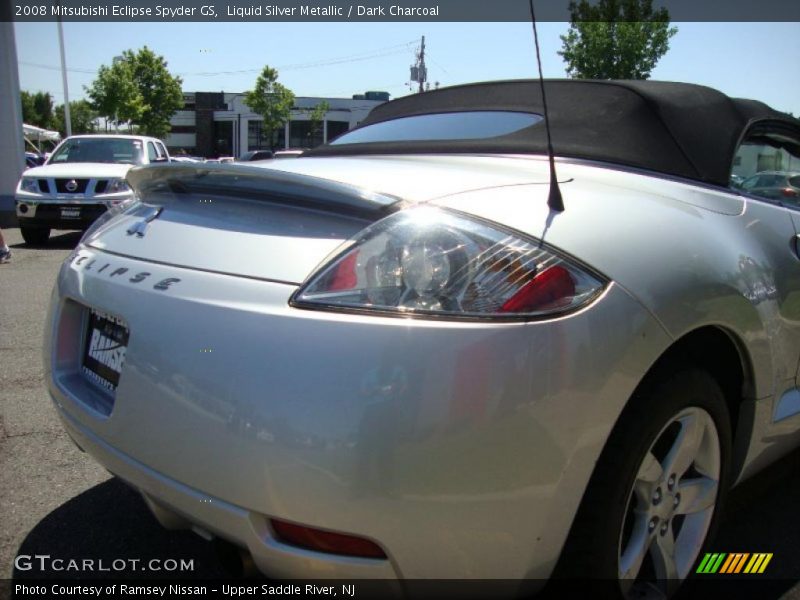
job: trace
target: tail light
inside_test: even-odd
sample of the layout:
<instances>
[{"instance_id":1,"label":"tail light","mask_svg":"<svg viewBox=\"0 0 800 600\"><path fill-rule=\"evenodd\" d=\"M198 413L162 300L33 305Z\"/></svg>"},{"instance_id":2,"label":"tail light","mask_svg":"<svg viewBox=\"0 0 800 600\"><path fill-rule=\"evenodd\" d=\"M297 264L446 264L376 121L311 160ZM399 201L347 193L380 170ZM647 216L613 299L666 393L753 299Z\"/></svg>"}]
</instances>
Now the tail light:
<instances>
[{"instance_id":1,"label":"tail light","mask_svg":"<svg viewBox=\"0 0 800 600\"><path fill-rule=\"evenodd\" d=\"M348 243L344 251L313 274L293 297L292 304L300 307L337 310L353 310L414 316L434 316L480 318L542 318L578 309L588 303L602 291L605 282L597 275L542 243L515 232L448 211L425 207L398 212L369 227Z\"/></svg>"}]
</instances>

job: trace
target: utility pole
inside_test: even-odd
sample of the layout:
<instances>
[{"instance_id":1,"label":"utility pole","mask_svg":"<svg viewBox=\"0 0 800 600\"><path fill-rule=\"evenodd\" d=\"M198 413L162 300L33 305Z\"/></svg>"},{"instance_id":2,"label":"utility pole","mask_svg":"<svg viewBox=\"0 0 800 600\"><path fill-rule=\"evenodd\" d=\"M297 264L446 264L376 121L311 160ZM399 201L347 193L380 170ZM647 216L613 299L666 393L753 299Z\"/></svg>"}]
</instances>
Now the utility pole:
<instances>
[{"instance_id":1,"label":"utility pole","mask_svg":"<svg viewBox=\"0 0 800 600\"><path fill-rule=\"evenodd\" d=\"M427 79L427 73L425 63L425 36L423 35L421 39L421 47L419 55L419 74L420 72L419 81L419 93L422 93L424 90L424 84Z\"/></svg>"},{"instance_id":2,"label":"utility pole","mask_svg":"<svg viewBox=\"0 0 800 600\"><path fill-rule=\"evenodd\" d=\"M418 82L419 86L418 93L421 93L425 91L425 85L427 81L427 71L425 63L425 36L422 36L420 48L416 56L417 59L415 64L411 66L410 71L411 76L410 79L413 82Z\"/></svg>"}]
</instances>

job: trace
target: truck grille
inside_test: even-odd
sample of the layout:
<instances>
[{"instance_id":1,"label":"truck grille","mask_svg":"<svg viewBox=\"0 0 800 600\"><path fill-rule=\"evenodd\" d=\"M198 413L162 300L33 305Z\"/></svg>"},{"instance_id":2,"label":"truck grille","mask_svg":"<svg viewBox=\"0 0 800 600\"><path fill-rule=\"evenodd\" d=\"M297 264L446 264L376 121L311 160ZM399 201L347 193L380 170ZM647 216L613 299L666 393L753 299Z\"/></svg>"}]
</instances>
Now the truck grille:
<instances>
[{"instance_id":1,"label":"truck grille","mask_svg":"<svg viewBox=\"0 0 800 600\"><path fill-rule=\"evenodd\" d=\"M55 180L57 192L60 193L85 193L89 179L60 178ZM74 189L67 189L67 185L72 181L74 181L77 187Z\"/></svg>"}]
</instances>

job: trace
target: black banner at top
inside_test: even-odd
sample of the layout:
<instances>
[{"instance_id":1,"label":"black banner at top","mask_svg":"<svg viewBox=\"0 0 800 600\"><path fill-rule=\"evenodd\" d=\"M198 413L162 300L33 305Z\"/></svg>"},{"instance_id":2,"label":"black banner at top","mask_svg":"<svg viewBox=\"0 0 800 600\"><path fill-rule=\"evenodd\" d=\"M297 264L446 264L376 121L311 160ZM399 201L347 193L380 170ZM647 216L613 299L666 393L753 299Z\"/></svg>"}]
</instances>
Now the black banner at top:
<instances>
[{"instance_id":1,"label":"black banner at top","mask_svg":"<svg viewBox=\"0 0 800 600\"><path fill-rule=\"evenodd\" d=\"M295 0L28 0L0 0L0 21L52 21L145 22L391 22L521 22L531 20L528 0ZM730 21L753 22L800 22L800 2L794 0L654 0L654 8L667 7L670 20L676 22ZM537 21L569 22L569 0L535 0Z\"/></svg>"}]
</instances>

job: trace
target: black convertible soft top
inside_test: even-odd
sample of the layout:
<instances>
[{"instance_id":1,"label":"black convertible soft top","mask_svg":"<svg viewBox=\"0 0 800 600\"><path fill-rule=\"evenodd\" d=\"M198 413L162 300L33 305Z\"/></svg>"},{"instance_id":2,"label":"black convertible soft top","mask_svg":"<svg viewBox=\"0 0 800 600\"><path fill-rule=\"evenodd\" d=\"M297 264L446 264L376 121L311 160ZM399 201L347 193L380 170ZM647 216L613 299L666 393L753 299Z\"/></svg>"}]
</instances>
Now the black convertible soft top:
<instances>
[{"instance_id":1,"label":"black convertible soft top","mask_svg":"<svg viewBox=\"0 0 800 600\"><path fill-rule=\"evenodd\" d=\"M727 187L735 152L746 130L757 122L778 122L796 131L800 130L800 121L757 101L733 99L712 88L691 84L654 81L545 80L554 151L557 156L597 160L660 172ZM388 120L417 115L469 111L510 111L543 114L539 80L514 80L463 85L407 96L376 107L358 129ZM547 149L544 123L540 122L510 134L483 139L372 142L353 144L342 143L324 146L307 152L307 156L426 153L502 153L545 154Z\"/></svg>"}]
</instances>

